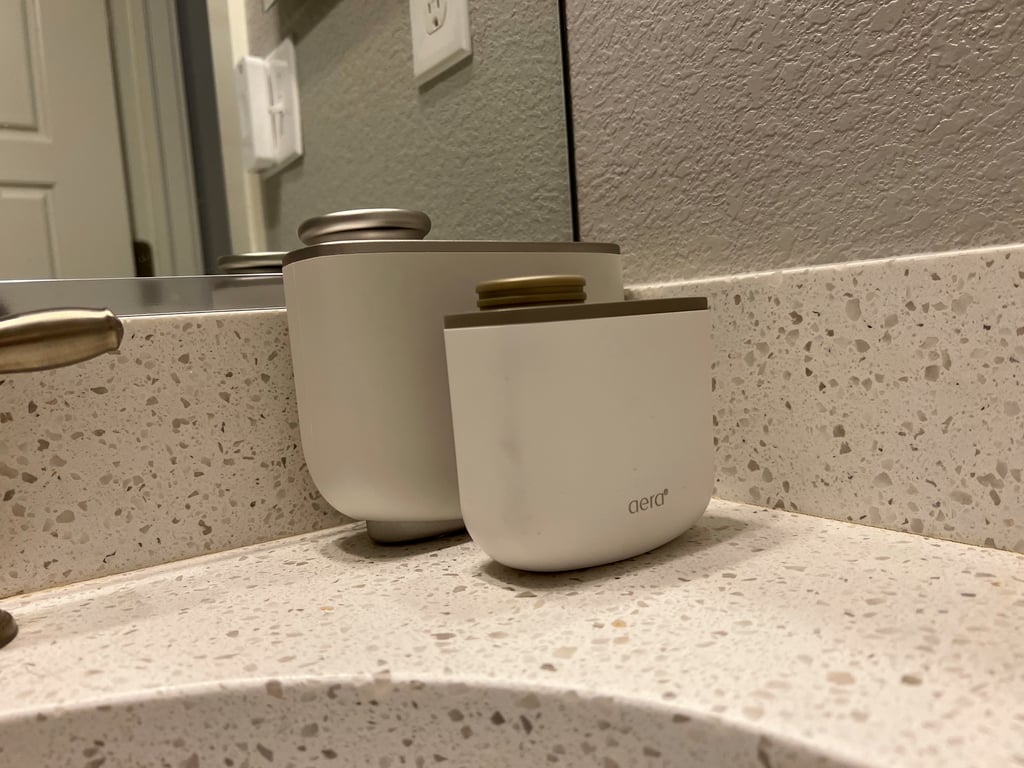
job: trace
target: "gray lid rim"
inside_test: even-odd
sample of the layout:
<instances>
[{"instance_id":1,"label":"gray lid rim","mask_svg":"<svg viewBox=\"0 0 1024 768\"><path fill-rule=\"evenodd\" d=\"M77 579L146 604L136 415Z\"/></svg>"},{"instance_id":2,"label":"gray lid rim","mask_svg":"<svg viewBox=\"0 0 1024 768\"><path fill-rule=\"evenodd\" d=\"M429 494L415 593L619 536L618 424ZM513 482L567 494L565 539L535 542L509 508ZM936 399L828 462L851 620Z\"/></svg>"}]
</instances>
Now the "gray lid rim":
<instances>
[{"instance_id":1,"label":"gray lid rim","mask_svg":"<svg viewBox=\"0 0 1024 768\"><path fill-rule=\"evenodd\" d=\"M564 321L626 317L709 310L707 297L684 297L676 298L554 305L501 309L447 315L444 319L444 329L449 330Z\"/></svg>"},{"instance_id":2,"label":"gray lid rim","mask_svg":"<svg viewBox=\"0 0 1024 768\"><path fill-rule=\"evenodd\" d=\"M417 240L342 240L302 247L287 253L283 260L284 267L300 262L321 257L368 254L395 253L485 252L490 253L506 252L523 253L586 253L621 254L618 244L582 242L471 241Z\"/></svg>"}]
</instances>

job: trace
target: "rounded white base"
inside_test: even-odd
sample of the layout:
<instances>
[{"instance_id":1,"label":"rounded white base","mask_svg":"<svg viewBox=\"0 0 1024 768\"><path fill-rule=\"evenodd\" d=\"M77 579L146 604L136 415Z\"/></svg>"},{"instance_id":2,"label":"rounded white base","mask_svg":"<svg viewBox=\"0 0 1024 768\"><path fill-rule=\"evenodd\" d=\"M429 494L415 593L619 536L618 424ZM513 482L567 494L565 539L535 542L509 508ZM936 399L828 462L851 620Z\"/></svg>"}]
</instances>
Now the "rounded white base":
<instances>
[{"instance_id":1,"label":"rounded white base","mask_svg":"<svg viewBox=\"0 0 1024 768\"><path fill-rule=\"evenodd\" d=\"M554 571L601 565L649 551L679 536L701 517L710 499L714 481L712 426L710 312L702 310L592 319L447 329L445 333L462 515L471 536L488 555L504 565L527 570Z\"/></svg>"}]
</instances>

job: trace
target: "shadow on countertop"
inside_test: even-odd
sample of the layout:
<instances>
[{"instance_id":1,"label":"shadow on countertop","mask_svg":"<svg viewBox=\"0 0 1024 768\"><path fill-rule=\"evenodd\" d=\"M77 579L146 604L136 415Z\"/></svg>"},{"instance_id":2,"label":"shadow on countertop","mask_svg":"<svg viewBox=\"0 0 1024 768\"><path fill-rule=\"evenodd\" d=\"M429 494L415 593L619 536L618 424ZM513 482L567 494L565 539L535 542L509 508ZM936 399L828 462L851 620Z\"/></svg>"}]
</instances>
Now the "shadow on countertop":
<instances>
[{"instance_id":1,"label":"shadow on countertop","mask_svg":"<svg viewBox=\"0 0 1024 768\"><path fill-rule=\"evenodd\" d=\"M685 582L719 574L732 579L732 570L758 554L781 544L782 533L765 522L752 517L737 518L709 511L690 529L674 540L650 552L602 566L559 572L529 572L508 567L487 558L477 549L469 562L464 561L465 575L506 591L519 591L528 596L544 593L570 593L583 587L599 586L629 577L633 587L644 571L660 566L658 583L669 577L676 582ZM441 557L450 563L453 559L463 560L456 548L473 543L467 533L442 536L404 545L380 545L371 540L363 528L357 528L338 538L323 543L319 551L326 558L336 560L355 558L368 562L390 562Z\"/></svg>"},{"instance_id":2,"label":"shadow on countertop","mask_svg":"<svg viewBox=\"0 0 1024 768\"><path fill-rule=\"evenodd\" d=\"M773 545L771 540L756 534L766 526L762 522L749 519L740 520L707 512L693 527L675 539L654 550L631 558L606 565L555 573L536 573L511 568L490 560L474 574L482 580L506 590L521 589L539 593L562 593L582 587L616 581L654 567L671 563L671 571L678 581L691 581L724 571ZM751 539L748 546L738 546L740 536Z\"/></svg>"},{"instance_id":3,"label":"shadow on countertop","mask_svg":"<svg viewBox=\"0 0 1024 768\"><path fill-rule=\"evenodd\" d=\"M392 561L423 556L470 542L470 538L465 531L443 535L406 544L379 544L371 540L364 527L346 533L343 537L326 542L321 548L321 553L330 559L339 559L339 553L370 561Z\"/></svg>"}]
</instances>

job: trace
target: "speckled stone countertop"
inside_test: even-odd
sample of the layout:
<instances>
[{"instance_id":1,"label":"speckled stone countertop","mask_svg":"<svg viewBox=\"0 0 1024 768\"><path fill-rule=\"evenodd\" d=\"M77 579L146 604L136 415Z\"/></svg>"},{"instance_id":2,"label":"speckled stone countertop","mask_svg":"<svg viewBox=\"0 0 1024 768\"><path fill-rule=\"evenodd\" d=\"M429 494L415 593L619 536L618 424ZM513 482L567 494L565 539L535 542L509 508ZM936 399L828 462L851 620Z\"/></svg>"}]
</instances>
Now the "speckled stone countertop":
<instances>
[{"instance_id":1,"label":"speckled stone countertop","mask_svg":"<svg viewBox=\"0 0 1024 768\"><path fill-rule=\"evenodd\" d=\"M716 497L1024 553L1024 399L1021 387L1021 362L1024 358L1024 318L1019 307L1024 284L1024 247L1014 246L874 260L630 288L635 299L706 295L711 306L716 457Z\"/></svg>"},{"instance_id":2,"label":"speckled stone countertop","mask_svg":"<svg viewBox=\"0 0 1024 768\"><path fill-rule=\"evenodd\" d=\"M39 731L65 711L90 703L119 706L155 696L171 709L160 710L165 765L303 764L340 756L340 747L387 723L387 740L413 764L479 764L459 758L459 747L486 736L496 764L510 764L497 757L538 737L537 723L562 723L566 708L598 706L604 714L589 727L566 725L546 759L573 765L689 765L664 751L673 745L703 745L722 765L1024 766L1024 560L1021 555L715 500L700 524L671 545L621 564L557 575L524 574L495 564L463 537L397 548L374 547L358 524L4 600L21 625L21 635L0 654L4 694L0 699L0 764L48 763L30 750L52 750L54 764L92 765L142 726L138 711L130 729L93 720L90 735ZM187 738L171 738L174 694L216 683L215 706L193 708ZM513 691L476 699L476 709L455 707L448 684ZM610 756L632 727L658 730L634 756ZM297 719L294 730L271 733L263 707L285 705ZM235 688L250 717L232 714L224 696ZM399 706L366 721L352 712ZM349 695L350 714L326 716ZM363 700L350 686L370 686ZM649 708L641 718L627 704Z\"/></svg>"}]
</instances>

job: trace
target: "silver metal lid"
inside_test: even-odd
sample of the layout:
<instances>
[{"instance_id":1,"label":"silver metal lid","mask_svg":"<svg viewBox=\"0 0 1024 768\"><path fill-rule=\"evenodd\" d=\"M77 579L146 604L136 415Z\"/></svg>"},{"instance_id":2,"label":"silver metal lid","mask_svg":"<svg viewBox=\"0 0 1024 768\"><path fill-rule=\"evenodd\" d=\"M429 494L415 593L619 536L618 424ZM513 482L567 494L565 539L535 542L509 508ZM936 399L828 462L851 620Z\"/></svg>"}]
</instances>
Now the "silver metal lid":
<instances>
[{"instance_id":1,"label":"silver metal lid","mask_svg":"<svg viewBox=\"0 0 1024 768\"><path fill-rule=\"evenodd\" d=\"M230 254L219 257L217 263L219 268L227 273L280 271L287 252L252 252L241 254Z\"/></svg>"},{"instance_id":2,"label":"silver metal lid","mask_svg":"<svg viewBox=\"0 0 1024 768\"><path fill-rule=\"evenodd\" d=\"M431 230L431 219L423 212L409 209L377 208L373 209L358 209L329 213L305 220L298 228L298 236L305 245L312 245L338 241L394 239L403 240L420 240Z\"/></svg>"}]
</instances>

